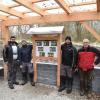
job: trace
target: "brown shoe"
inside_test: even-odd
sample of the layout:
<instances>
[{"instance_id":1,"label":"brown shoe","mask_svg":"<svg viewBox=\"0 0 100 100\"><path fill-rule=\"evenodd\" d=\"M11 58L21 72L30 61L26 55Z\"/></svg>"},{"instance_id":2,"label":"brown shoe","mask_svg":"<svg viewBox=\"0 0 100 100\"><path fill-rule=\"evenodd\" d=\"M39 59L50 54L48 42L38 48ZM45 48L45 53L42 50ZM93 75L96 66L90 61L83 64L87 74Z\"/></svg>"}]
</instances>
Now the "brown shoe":
<instances>
[{"instance_id":1,"label":"brown shoe","mask_svg":"<svg viewBox=\"0 0 100 100\"><path fill-rule=\"evenodd\" d=\"M87 94L87 99L91 99L92 98L92 94L90 93Z\"/></svg>"},{"instance_id":2,"label":"brown shoe","mask_svg":"<svg viewBox=\"0 0 100 100\"><path fill-rule=\"evenodd\" d=\"M85 94L85 92L84 91L80 91L80 96L84 96Z\"/></svg>"},{"instance_id":3,"label":"brown shoe","mask_svg":"<svg viewBox=\"0 0 100 100\"><path fill-rule=\"evenodd\" d=\"M35 86L35 82L30 82L32 86Z\"/></svg>"},{"instance_id":4,"label":"brown shoe","mask_svg":"<svg viewBox=\"0 0 100 100\"><path fill-rule=\"evenodd\" d=\"M72 88L68 88L66 91L67 94L70 94L72 92Z\"/></svg>"},{"instance_id":5,"label":"brown shoe","mask_svg":"<svg viewBox=\"0 0 100 100\"><path fill-rule=\"evenodd\" d=\"M23 85L27 84L27 81L24 81L20 84Z\"/></svg>"}]
</instances>

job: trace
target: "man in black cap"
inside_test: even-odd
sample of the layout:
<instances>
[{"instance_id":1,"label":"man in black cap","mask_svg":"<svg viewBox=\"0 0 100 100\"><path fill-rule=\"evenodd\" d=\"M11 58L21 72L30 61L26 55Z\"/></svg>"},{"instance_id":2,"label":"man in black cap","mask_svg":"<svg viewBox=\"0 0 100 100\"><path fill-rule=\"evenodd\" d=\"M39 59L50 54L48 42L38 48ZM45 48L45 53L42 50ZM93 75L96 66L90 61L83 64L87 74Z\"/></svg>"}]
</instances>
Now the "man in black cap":
<instances>
[{"instance_id":1,"label":"man in black cap","mask_svg":"<svg viewBox=\"0 0 100 100\"><path fill-rule=\"evenodd\" d=\"M68 36L65 38L65 43L61 45L62 56L61 69L60 81L61 83L60 82L60 87L58 91L58 92L62 92L65 88L66 90L66 85L67 87L66 93L67 91L67 93L71 93L72 91L73 77L73 70L77 62L76 63L77 57L77 52L76 48L72 45L71 38L72 37Z\"/></svg>"}]
</instances>

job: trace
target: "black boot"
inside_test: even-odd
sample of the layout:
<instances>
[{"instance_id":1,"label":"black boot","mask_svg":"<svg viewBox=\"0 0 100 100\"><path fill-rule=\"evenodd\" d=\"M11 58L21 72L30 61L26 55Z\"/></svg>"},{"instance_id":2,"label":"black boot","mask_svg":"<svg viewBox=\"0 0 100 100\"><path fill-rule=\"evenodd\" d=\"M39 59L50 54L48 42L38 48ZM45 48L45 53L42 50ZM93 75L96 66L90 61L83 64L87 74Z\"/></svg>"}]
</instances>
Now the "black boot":
<instances>
[{"instance_id":1,"label":"black boot","mask_svg":"<svg viewBox=\"0 0 100 100\"><path fill-rule=\"evenodd\" d=\"M9 88L12 89L14 89L14 86L10 84L9 83Z\"/></svg>"},{"instance_id":2,"label":"black boot","mask_svg":"<svg viewBox=\"0 0 100 100\"><path fill-rule=\"evenodd\" d=\"M66 77L64 76L60 76L60 86L58 90L58 92L63 92L61 91L65 90L66 86L65 87L66 81Z\"/></svg>"},{"instance_id":3,"label":"black boot","mask_svg":"<svg viewBox=\"0 0 100 100\"><path fill-rule=\"evenodd\" d=\"M68 84L67 82L68 86L66 91L69 95L72 91L73 79L74 78L68 78Z\"/></svg>"},{"instance_id":4,"label":"black boot","mask_svg":"<svg viewBox=\"0 0 100 100\"><path fill-rule=\"evenodd\" d=\"M19 82L15 81L16 82L12 82L14 83L12 84L19 85Z\"/></svg>"},{"instance_id":5,"label":"black boot","mask_svg":"<svg viewBox=\"0 0 100 100\"><path fill-rule=\"evenodd\" d=\"M85 94L85 90L84 92L85 86L84 85L84 81L80 81L80 96L84 96Z\"/></svg>"},{"instance_id":6,"label":"black boot","mask_svg":"<svg viewBox=\"0 0 100 100\"><path fill-rule=\"evenodd\" d=\"M8 84L10 89L14 89L13 83L8 81Z\"/></svg>"},{"instance_id":7,"label":"black boot","mask_svg":"<svg viewBox=\"0 0 100 100\"><path fill-rule=\"evenodd\" d=\"M27 82L27 73L25 71L23 74L22 72L22 76L23 82L22 81L21 85L25 85Z\"/></svg>"},{"instance_id":8,"label":"black boot","mask_svg":"<svg viewBox=\"0 0 100 100\"><path fill-rule=\"evenodd\" d=\"M32 86L35 86L35 83L33 77L33 73L31 73L29 74L30 80L30 82Z\"/></svg>"}]
</instances>

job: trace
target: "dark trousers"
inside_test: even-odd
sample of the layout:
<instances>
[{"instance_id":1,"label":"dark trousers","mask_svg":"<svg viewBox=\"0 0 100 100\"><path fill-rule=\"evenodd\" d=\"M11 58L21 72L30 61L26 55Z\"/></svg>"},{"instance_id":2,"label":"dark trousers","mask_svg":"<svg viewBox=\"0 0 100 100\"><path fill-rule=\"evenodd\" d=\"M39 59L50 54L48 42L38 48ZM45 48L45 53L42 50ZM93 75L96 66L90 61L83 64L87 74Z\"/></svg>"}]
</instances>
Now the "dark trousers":
<instances>
[{"instance_id":1,"label":"dark trousers","mask_svg":"<svg viewBox=\"0 0 100 100\"><path fill-rule=\"evenodd\" d=\"M33 64L29 62L27 63L23 62L22 65L22 69L21 67L22 73L30 73L28 74L33 73Z\"/></svg>"},{"instance_id":2,"label":"dark trousers","mask_svg":"<svg viewBox=\"0 0 100 100\"><path fill-rule=\"evenodd\" d=\"M71 67L72 66L66 66L62 64L61 66L61 70L60 81L60 86L64 86L68 88L72 88L73 82L73 71Z\"/></svg>"},{"instance_id":3,"label":"dark trousers","mask_svg":"<svg viewBox=\"0 0 100 100\"><path fill-rule=\"evenodd\" d=\"M80 76L80 90L84 92L91 92L92 90L92 82L93 70L86 71L82 71L81 69L79 70Z\"/></svg>"},{"instance_id":4,"label":"dark trousers","mask_svg":"<svg viewBox=\"0 0 100 100\"><path fill-rule=\"evenodd\" d=\"M8 63L8 84L14 84L12 83L16 82L16 76L18 65L18 64L16 60L12 61L12 63Z\"/></svg>"},{"instance_id":5,"label":"dark trousers","mask_svg":"<svg viewBox=\"0 0 100 100\"><path fill-rule=\"evenodd\" d=\"M27 63L23 62L22 65L22 69L21 67L22 73L22 77L24 82L25 80L27 83L28 78L27 80L27 74L29 74L30 81L32 82L33 80L33 76L34 78L33 73L33 64L29 62Z\"/></svg>"}]
</instances>

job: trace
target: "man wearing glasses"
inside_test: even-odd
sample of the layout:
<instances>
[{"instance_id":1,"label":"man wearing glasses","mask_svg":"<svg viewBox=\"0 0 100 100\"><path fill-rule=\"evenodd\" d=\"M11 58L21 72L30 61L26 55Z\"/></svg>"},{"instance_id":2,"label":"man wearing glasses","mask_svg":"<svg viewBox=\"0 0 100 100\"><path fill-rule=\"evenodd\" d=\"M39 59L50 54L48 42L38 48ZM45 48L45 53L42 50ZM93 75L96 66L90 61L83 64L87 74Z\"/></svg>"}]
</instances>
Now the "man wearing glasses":
<instances>
[{"instance_id":1,"label":"man wearing glasses","mask_svg":"<svg viewBox=\"0 0 100 100\"><path fill-rule=\"evenodd\" d=\"M92 84L93 74L94 66L98 64L100 62L99 58L100 60L100 51L99 50L95 48L90 46L89 44L89 40L88 39L84 39L83 42L83 47L78 50L78 67L80 75L80 95L83 96L84 94L88 94L86 95L90 98L92 95L91 96ZM97 57L96 61L95 58L95 57Z\"/></svg>"}]
</instances>

